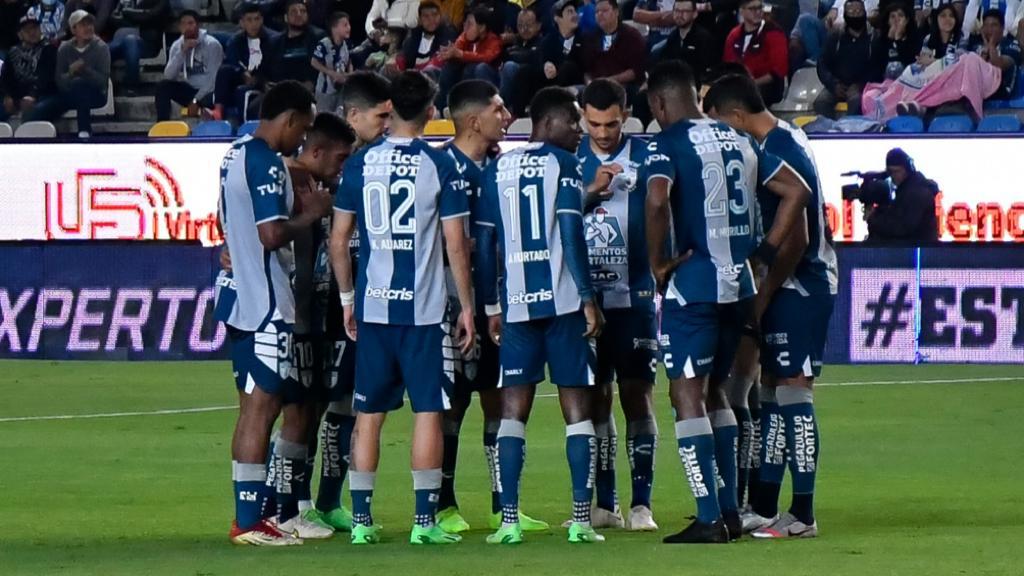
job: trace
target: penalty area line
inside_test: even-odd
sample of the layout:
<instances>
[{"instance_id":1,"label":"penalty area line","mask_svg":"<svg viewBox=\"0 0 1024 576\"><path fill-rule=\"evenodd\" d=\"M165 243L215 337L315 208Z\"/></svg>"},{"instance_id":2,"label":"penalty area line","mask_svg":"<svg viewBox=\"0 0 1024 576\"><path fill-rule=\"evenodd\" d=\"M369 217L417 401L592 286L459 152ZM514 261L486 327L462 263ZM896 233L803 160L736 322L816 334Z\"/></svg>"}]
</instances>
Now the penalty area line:
<instances>
[{"instance_id":1,"label":"penalty area line","mask_svg":"<svg viewBox=\"0 0 1024 576\"><path fill-rule=\"evenodd\" d=\"M55 421L110 418L148 416L175 415L213 412L233 410L237 409L236 405L216 406L160 410L81 414L51 415L15 417L0 417L0 423L39 421ZM908 380L832 382L824 382L816 383L814 387L843 387L885 385L917 385L1010 382L1024 381L1024 376L1019 377L1000 377L956 379ZM537 394L536 398L557 398L557 393Z\"/></svg>"}]
</instances>

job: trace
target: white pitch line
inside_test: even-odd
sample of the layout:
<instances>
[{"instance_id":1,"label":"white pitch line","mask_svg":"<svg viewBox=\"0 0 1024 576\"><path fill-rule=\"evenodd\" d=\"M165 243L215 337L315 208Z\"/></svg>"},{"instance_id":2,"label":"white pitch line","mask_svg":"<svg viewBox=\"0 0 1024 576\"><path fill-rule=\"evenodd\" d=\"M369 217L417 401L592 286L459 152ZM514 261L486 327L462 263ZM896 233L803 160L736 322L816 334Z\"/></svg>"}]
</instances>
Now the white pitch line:
<instances>
[{"instance_id":1,"label":"white pitch line","mask_svg":"<svg viewBox=\"0 0 1024 576\"><path fill-rule=\"evenodd\" d=\"M0 418L0 423L11 422L69 420L146 416L170 415L213 412L234 410L238 407L234 405L191 408L125 412L84 414L33 416L19 417L6 417ZM896 380L884 381L823 382L815 384L816 387L848 387L855 386L888 385L956 384L1024 381L1024 376L1019 377L1000 377L961 379L943 379L900 381ZM538 394L536 398L558 398L557 392L556 393Z\"/></svg>"}]
</instances>

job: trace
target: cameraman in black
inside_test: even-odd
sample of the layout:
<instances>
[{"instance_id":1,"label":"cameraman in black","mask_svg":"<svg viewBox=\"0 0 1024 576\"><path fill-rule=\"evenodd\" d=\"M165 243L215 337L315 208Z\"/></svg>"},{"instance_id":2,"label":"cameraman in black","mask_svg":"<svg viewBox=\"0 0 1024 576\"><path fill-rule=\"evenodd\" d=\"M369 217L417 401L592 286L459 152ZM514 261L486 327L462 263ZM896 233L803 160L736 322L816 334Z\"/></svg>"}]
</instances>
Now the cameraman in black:
<instances>
[{"instance_id":1,"label":"cameraman in black","mask_svg":"<svg viewBox=\"0 0 1024 576\"><path fill-rule=\"evenodd\" d=\"M866 241L872 243L919 245L937 242L938 236L935 203L935 197L938 192L938 185L916 170L912 159L901 148L894 148L886 155L886 171L862 174L863 181L861 185L843 186L843 200L855 199L863 202L869 235Z\"/></svg>"}]
</instances>

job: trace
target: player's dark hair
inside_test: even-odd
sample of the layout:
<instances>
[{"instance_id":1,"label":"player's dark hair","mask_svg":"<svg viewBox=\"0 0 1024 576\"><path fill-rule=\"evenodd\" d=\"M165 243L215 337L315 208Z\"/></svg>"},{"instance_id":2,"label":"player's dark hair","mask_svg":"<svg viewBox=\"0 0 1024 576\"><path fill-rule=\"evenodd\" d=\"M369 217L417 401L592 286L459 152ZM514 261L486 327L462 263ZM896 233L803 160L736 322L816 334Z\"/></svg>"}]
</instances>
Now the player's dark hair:
<instances>
[{"instance_id":1,"label":"player's dark hair","mask_svg":"<svg viewBox=\"0 0 1024 576\"><path fill-rule=\"evenodd\" d=\"M287 13L291 6L298 4L302 4L305 8L306 4L306 0L288 0L285 4L285 12Z\"/></svg>"},{"instance_id":2,"label":"player's dark hair","mask_svg":"<svg viewBox=\"0 0 1024 576\"><path fill-rule=\"evenodd\" d=\"M373 72L356 72L347 77L342 93L342 105L346 111L354 109L369 109L389 100L391 96L391 83L385 77Z\"/></svg>"},{"instance_id":3,"label":"player's dark hair","mask_svg":"<svg viewBox=\"0 0 1024 576\"><path fill-rule=\"evenodd\" d=\"M260 120L273 120L283 113L291 111L308 114L314 103L314 97L311 91L299 82L292 80L287 80L274 85L263 97L260 109Z\"/></svg>"},{"instance_id":4,"label":"player's dark hair","mask_svg":"<svg viewBox=\"0 0 1024 576\"><path fill-rule=\"evenodd\" d=\"M726 75L714 82L703 98L704 111L708 112L713 109L720 113L739 108L749 113L759 113L765 111L766 107L755 82L749 75L734 75Z\"/></svg>"},{"instance_id":5,"label":"player's dark hair","mask_svg":"<svg viewBox=\"0 0 1024 576\"><path fill-rule=\"evenodd\" d=\"M451 117L457 119L460 115L473 108L487 107L498 92L497 88L491 83L483 80L472 79L459 82L453 88L448 95L448 106Z\"/></svg>"},{"instance_id":6,"label":"player's dark hair","mask_svg":"<svg viewBox=\"0 0 1024 576\"><path fill-rule=\"evenodd\" d=\"M987 10L983 13L982 21L992 18L997 19L1000 25L1005 27L1005 17L1002 11L998 9L995 8Z\"/></svg>"},{"instance_id":7,"label":"player's dark hair","mask_svg":"<svg viewBox=\"0 0 1024 576\"><path fill-rule=\"evenodd\" d=\"M346 121L336 114L328 112L320 112L316 117L311 128L307 133L307 145L318 145L322 143L339 143L350 145L355 143L357 136L353 129Z\"/></svg>"},{"instance_id":8,"label":"player's dark hair","mask_svg":"<svg viewBox=\"0 0 1024 576\"><path fill-rule=\"evenodd\" d=\"M595 2L595 7L602 2L606 2L611 5L611 7L615 9L615 10L619 10L619 4L618 0L597 0L599 1Z\"/></svg>"},{"instance_id":9,"label":"player's dark hair","mask_svg":"<svg viewBox=\"0 0 1024 576\"><path fill-rule=\"evenodd\" d=\"M584 106L590 106L595 109L601 111L607 110L614 106L618 105L622 111L626 109L627 96L624 88L616 81L603 78L592 81L585 89L582 96L582 102Z\"/></svg>"},{"instance_id":10,"label":"player's dark hair","mask_svg":"<svg viewBox=\"0 0 1024 576\"><path fill-rule=\"evenodd\" d=\"M545 118L557 116L571 117L576 108L576 100L573 94L563 87L552 86L540 90L532 99L530 105L530 115L533 125L539 125Z\"/></svg>"},{"instance_id":11,"label":"player's dark hair","mask_svg":"<svg viewBox=\"0 0 1024 576\"><path fill-rule=\"evenodd\" d=\"M696 88L695 77L691 67L681 60L673 60L660 61L651 71L648 80L648 92L652 94L671 92L683 93L688 90Z\"/></svg>"},{"instance_id":12,"label":"player's dark hair","mask_svg":"<svg viewBox=\"0 0 1024 576\"><path fill-rule=\"evenodd\" d=\"M437 94L438 89L437 84L425 75L417 71L405 71L398 75L392 83L391 88L391 99L395 114L401 119L407 122L423 123L427 122L427 115Z\"/></svg>"},{"instance_id":13,"label":"player's dark hair","mask_svg":"<svg viewBox=\"0 0 1024 576\"><path fill-rule=\"evenodd\" d=\"M328 21L328 29L332 29L336 25L342 20L352 20L347 12L339 11L331 14L331 15Z\"/></svg>"},{"instance_id":14,"label":"player's dark hair","mask_svg":"<svg viewBox=\"0 0 1024 576\"><path fill-rule=\"evenodd\" d=\"M258 13L263 14L259 5L253 2L246 2L241 5L236 14L238 20L249 14Z\"/></svg>"},{"instance_id":15,"label":"player's dark hair","mask_svg":"<svg viewBox=\"0 0 1024 576\"><path fill-rule=\"evenodd\" d=\"M200 16L198 12L191 9L187 9L182 11L179 15L177 19L178 22L181 22L182 19L186 17L190 17L194 19L198 23L200 20Z\"/></svg>"},{"instance_id":16,"label":"player's dark hair","mask_svg":"<svg viewBox=\"0 0 1024 576\"><path fill-rule=\"evenodd\" d=\"M440 7L437 3L430 1L421 2L418 8L418 14L422 15L425 11L432 10L440 11Z\"/></svg>"},{"instance_id":17,"label":"player's dark hair","mask_svg":"<svg viewBox=\"0 0 1024 576\"><path fill-rule=\"evenodd\" d=\"M483 6L479 6L469 11L466 17L472 17L477 24L478 25L482 25L486 27L488 31L492 31L492 26L495 20L495 17L492 11L486 7Z\"/></svg>"},{"instance_id":18,"label":"player's dark hair","mask_svg":"<svg viewBox=\"0 0 1024 576\"><path fill-rule=\"evenodd\" d=\"M691 3L694 7L695 10L696 8L697 0L674 0L674 4L685 3Z\"/></svg>"}]
</instances>

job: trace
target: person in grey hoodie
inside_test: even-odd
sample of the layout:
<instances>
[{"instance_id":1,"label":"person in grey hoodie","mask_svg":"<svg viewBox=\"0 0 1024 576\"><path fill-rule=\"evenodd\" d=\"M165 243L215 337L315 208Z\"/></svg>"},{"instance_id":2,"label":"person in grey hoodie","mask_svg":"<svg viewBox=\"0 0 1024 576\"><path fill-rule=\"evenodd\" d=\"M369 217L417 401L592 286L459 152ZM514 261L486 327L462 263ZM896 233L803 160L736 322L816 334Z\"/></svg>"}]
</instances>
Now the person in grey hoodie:
<instances>
[{"instance_id":1,"label":"person in grey hoodie","mask_svg":"<svg viewBox=\"0 0 1024 576\"><path fill-rule=\"evenodd\" d=\"M198 115L200 107L212 108L217 73L223 61L223 48L217 40L199 28L199 16L194 10L184 10L179 17L179 30L182 36L172 44L164 74L165 79L158 84L156 94L156 104L158 121L170 119L172 100L189 108L189 115Z\"/></svg>"},{"instance_id":2,"label":"person in grey hoodie","mask_svg":"<svg viewBox=\"0 0 1024 576\"><path fill-rule=\"evenodd\" d=\"M27 121L57 119L68 109L74 109L77 114L79 138L88 138L91 132L91 109L101 107L106 102L110 76L110 52L108 46L95 35L94 16L84 10L77 10L68 19L72 38L61 43L57 53L56 78L58 94L42 101L32 110Z\"/></svg>"}]
</instances>

